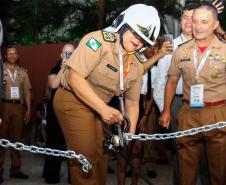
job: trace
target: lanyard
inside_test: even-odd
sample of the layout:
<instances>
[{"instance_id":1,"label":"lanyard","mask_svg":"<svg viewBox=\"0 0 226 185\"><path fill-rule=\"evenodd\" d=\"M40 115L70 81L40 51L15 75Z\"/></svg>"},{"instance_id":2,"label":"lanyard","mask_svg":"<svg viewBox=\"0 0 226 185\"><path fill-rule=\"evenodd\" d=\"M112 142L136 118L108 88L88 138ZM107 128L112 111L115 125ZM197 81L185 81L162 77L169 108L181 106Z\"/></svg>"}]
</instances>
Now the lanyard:
<instances>
[{"instance_id":1,"label":"lanyard","mask_svg":"<svg viewBox=\"0 0 226 185\"><path fill-rule=\"evenodd\" d=\"M130 66L132 62L132 55L130 54L128 55L127 56L125 66L125 68L123 72L123 76L126 77L128 75L130 68Z\"/></svg>"},{"instance_id":2,"label":"lanyard","mask_svg":"<svg viewBox=\"0 0 226 185\"><path fill-rule=\"evenodd\" d=\"M119 53L120 69L120 91L124 92L122 91L124 91L123 78L127 76L130 70L130 66L132 62L132 54L135 52L132 52L128 53L126 60L125 66L124 65L122 56L121 45L119 48ZM125 69L123 68L125 67Z\"/></svg>"},{"instance_id":3,"label":"lanyard","mask_svg":"<svg viewBox=\"0 0 226 185\"><path fill-rule=\"evenodd\" d=\"M17 76L17 70L16 70L12 73L8 68L7 71L12 81L16 81L15 80Z\"/></svg>"},{"instance_id":4,"label":"lanyard","mask_svg":"<svg viewBox=\"0 0 226 185\"><path fill-rule=\"evenodd\" d=\"M119 68L120 76L120 93L123 93L124 91L124 82L123 79L124 81L123 75L124 67L123 66L123 62L122 53L121 44L119 47L119 55L120 69Z\"/></svg>"},{"instance_id":5,"label":"lanyard","mask_svg":"<svg viewBox=\"0 0 226 185\"><path fill-rule=\"evenodd\" d=\"M199 74L199 73L203 67L208 56L211 50L211 48L208 48L208 49L205 53L201 60L200 64L198 66L198 59L197 52L197 48L194 48L194 62L196 70L196 80L198 78Z\"/></svg>"}]
</instances>

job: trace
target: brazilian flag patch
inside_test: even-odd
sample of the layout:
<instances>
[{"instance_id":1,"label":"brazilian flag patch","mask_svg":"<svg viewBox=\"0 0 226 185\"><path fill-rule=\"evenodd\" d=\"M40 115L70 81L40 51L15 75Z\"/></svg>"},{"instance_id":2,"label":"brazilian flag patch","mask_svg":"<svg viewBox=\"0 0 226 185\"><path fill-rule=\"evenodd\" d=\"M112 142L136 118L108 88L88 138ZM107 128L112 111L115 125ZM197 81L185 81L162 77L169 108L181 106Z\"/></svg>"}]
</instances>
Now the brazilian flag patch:
<instances>
[{"instance_id":1,"label":"brazilian flag patch","mask_svg":"<svg viewBox=\"0 0 226 185\"><path fill-rule=\"evenodd\" d=\"M92 49L92 50L96 52L98 49L102 44L100 42L93 38L92 38L85 44Z\"/></svg>"}]
</instances>

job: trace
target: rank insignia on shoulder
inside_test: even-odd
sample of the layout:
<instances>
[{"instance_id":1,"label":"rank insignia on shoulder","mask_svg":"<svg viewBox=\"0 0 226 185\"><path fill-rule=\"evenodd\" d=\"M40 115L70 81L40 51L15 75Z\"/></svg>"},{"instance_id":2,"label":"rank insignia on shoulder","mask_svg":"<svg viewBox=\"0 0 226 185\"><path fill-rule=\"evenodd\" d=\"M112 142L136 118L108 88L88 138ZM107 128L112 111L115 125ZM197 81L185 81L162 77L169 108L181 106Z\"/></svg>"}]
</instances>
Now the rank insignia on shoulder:
<instances>
[{"instance_id":1,"label":"rank insignia on shoulder","mask_svg":"<svg viewBox=\"0 0 226 185\"><path fill-rule=\"evenodd\" d=\"M177 46L179 47L189 42L190 41L192 40L188 40L188 41L182 43Z\"/></svg>"},{"instance_id":2,"label":"rank insignia on shoulder","mask_svg":"<svg viewBox=\"0 0 226 185\"><path fill-rule=\"evenodd\" d=\"M102 44L100 42L93 38L91 38L87 43L86 41L86 45L92 49L92 50L96 52L98 49Z\"/></svg>"},{"instance_id":3,"label":"rank insignia on shoulder","mask_svg":"<svg viewBox=\"0 0 226 185\"><path fill-rule=\"evenodd\" d=\"M147 59L144 55L144 54L136 52L135 55L140 62L143 63L147 61Z\"/></svg>"},{"instance_id":4,"label":"rank insignia on shoulder","mask_svg":"<svg viewBox=\"0 0 226 185\"><path fill-rule=\"evenodd\" d=\"M115 35L112 33L104 31L102 31L102 35L104 40L108 42L113 42L113 43L117 41L115 40L117 40Z\"/></svg>"},{"instance_id":5,"label":"rank insignia on shoulder","mask_svg":"<svg viewBox=\"0 0 226 185\"><path fill-rule=\"evenodd\" d=\"M189 58L183 58L179 60L181 61L179 62L187 62L192 60Z\"/></svg>"},{"instance_id":6,"label":"rank insignia on shoulder","mask_svg":"<svg viewBox=\"0 0 226 185\"><path fill-rule=\"evenodd\" d=\"M28 73L28 69L24 68L23 66L19 66L19 68L27 73Z\"/></svg>"}]
</instances>

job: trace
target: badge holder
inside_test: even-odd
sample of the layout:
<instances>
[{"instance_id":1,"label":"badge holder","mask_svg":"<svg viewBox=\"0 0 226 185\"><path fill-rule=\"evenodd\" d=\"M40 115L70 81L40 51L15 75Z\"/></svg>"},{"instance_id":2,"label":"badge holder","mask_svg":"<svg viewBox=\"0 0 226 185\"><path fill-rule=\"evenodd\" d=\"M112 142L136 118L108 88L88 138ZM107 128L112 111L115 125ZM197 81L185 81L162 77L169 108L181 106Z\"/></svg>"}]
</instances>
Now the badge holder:
<instances>
[{"instance_id":1,"label":"badge holder","mask_svg":"<svg viewBox=\"0 0 226 185\"><path fill-rule=\"evenodd\" d=\"M196 108L197 106L197 108L200 107L204 107L203 96L204 98L203 94L204 96L204 85L202 84L197 84L199 85L195 85L191 86L190 93L190 107Z\"/></svg>"}]
</instances>

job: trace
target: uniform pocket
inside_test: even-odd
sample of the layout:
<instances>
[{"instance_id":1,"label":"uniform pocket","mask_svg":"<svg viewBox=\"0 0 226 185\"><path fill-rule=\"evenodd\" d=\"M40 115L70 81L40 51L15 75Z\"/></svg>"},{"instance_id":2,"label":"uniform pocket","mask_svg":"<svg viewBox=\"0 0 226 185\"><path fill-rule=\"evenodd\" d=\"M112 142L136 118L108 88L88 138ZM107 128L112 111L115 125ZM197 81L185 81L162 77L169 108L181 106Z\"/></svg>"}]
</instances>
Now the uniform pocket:
<instances>
[{"instance_id":1,"label":"uniform pocket","mask_svg":"<svg viewBox=\"0 0 226 185\"><path fill-rule=\"evenodd\" d=\"M195 75L192 71L196 72L195 71L194 68L193 64L194 65L192 62L188 61L189 62L180 62L179 66L182 71L182 75L184 80L191 80L194 76Z\"/></svg>"},{"instance_id":2,"label":"uniform pocket","mask_svg":"<svg viewBox=\"0 0 226 185\"><path fill-rule=\"evenodd\" d=\"M116 91L119 86L119 72L117 68L112 64L106 61L101 61L99 64L90 74L87 79L90 82L95 86L100 89L100 88L107 93L108 92L112 93L116 92ZM111 65L112 69L106 65Z\"/></svg>"}]
</instances>

